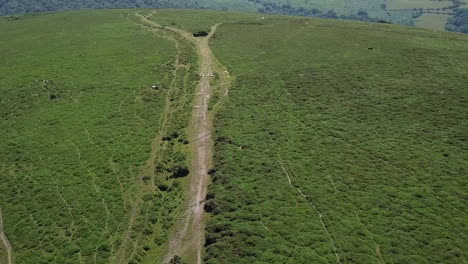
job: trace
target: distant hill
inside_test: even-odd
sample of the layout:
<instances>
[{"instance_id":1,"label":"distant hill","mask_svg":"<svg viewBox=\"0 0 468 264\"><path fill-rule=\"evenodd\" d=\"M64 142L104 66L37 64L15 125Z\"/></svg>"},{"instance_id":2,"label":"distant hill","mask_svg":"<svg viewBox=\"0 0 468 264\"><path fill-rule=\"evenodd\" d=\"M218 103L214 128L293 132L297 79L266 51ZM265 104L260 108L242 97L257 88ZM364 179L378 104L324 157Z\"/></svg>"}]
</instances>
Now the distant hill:
<instances>
[{"instance_id":1,"label":"distant hill","mask_svg":"<svg viewBox=\"0 0 468 264\"><path fill-rule=\"evenodd\" d=\"M356 20L372 22L382 21L400 24L413 25L435 29L443 29L449 20L464 3L462 0L446 0L436 1L424 0L418 1L396 0L314 0L307 1L293 0L170 0L65 0L0 0L0 15L8 15L24 13L33 13L62 10L109 8L166 8L189 9L209 9L231 11L244 11L293 15ZM457 31L457 27L447 26L447 30Z\"/></svg>"}]
</instances>

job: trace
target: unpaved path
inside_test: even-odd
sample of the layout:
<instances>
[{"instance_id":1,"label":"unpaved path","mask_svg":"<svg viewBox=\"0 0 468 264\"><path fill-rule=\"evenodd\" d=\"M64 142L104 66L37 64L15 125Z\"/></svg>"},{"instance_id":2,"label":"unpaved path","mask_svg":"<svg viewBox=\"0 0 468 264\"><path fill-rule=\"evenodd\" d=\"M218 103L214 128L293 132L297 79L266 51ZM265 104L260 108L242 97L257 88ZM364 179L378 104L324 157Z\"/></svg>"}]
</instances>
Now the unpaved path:
<instances>
[{"instance_id":1,"label":"unpaved path","mask_svg":"<svg viewBox=\"0 0 468 264\"><path fill-rule=\"evenodd\" d=\"M195 38L191 33L180 29L171 27L164 27L164 29L170 30L178 34L187 40L195 44L199 60L200 81L197 90L191 123L192 160L191 169L188 204L187 208L179 222L176 226L177 227L168 244L167 252L163 259L163 263L168 263L174 255L178 255L183 257L191 263L201 264L203 251L204 239L204 202L207 192L207 187L209 183L209 177L207 173L212 164L213 141L211 136L212 132L212 124L213 112L208 111L208 105L213 92L212 80L216 73L219 78L215 86L224 96L228 96L228 89L231 82L231 78L227 70L218 61L212 52L209 46L209 41L220 24L212 26L209 36L205 37ZM162 28L160 25L137 13L142 22L153 27ZM223 100L221 99L217 104L218 109ZM154 11L150 16L155 14Z\"/></svg>"},{"instance_id":2,"label":"unpaved path","mask_svg":"<svg viewBox=\"0 0 468 264\"><path fill-rule=\"evenodd\" d=\"M4 231L3 224L2 211L0 207L0 240L3 245L2 247L3 247L6 253L6 256L7 264L11 264L13 263L12 256L12 248L11 244L8 239Z\"/></svg>"}]
</instances>

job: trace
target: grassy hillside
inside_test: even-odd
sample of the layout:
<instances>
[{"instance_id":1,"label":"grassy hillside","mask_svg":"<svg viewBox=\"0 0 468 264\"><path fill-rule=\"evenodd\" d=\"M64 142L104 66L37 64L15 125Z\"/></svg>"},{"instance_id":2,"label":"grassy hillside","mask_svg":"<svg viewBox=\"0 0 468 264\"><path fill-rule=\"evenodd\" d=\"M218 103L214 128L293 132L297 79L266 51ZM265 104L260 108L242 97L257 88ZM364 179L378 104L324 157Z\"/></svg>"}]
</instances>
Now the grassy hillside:
<instances>
[{"instance_id":1,"label":"grassy hillside","mask_svg":"<svg viewBox=\"0 0 468 264\"><path fill-rule=\"evenodd\" d=\"M444 30L446 25L448 21L451 17L450 15L432 14L422 14L416 22L416 26L423 28L431 29Z\"/></svg>"},{"instance_id":2,"label":"grassy hillside","mask_svg":"<svg viewBox=\"0 0 468 264\"><path fill-rule=\"evenodd\" d=\"M0 45L0 89L2 96L0 103L0 206L3 212L6 232L13 246L16 263L111 263L122 257L138 259L144 250L159 253L174 222L183 199L183 180L171 178L170 170L178 165L184 166L184 129L188 124L191 97L197 78L189 64L194 64L192 47L179 41L177 48L170 34L161 39L127 19L122 11L87 11L55 14L23 16L18 20L0 19L1 40ZM173 71L175 61L188 65ZM165 169L155 176L155 167ZM158 90L151 89L149 85L158 85ZM177 134L178 142L171 139Z\"/></svg>"},{"instance_id":3,"label":"grassy hillside","mask_svg":"<svg viewBox=\"0 0 468 264\"><path fill-rule=\"evenodd\" d=\"M163 25L193 31L206 30L221 22L210 44L219 61L229 70L234 82L221 108L217 104L213 136L215 140L214 167L209 171L212 180L205 204L207 214L205 263L465 263L468 249L466 156L468 36L418 29L403 26L267 15L187 10L157 10L151 19ZM168 239L183 208L188 180L180 175L190 161L188 131L193 96L199 76L197 70L198 64L193 45L168 30L152 30L139 24L134 10L85 11L0 18L0 65L0 203L5 231L12 245L15 263L158 263L166 249ZM210 106L224 95L214 93ZM221 79L214 75L214 85ZM0 260L6 254L0 250ZM154 13L143 9L142 14Z\"/></svg>"},{"instance_id":4,"label":"grassy hillside","mask_svg":"<svg viewBox=\"0 0 468 264\"><path fill-rule=\"evenodd\" d=\"M226 106L216 117L215 167L211 170L213 182L209 190L207 208L211 212L206 233L206 263L355 263L463 263L466 259L467 231L465 223L467 218L466 167L466 98L468 37L393 26L333 21L273 17L266 20L237 20L229 18L219 29L212 43L215 54L236 79ZM169 17L162 14L156 20L190 29L220 21L222 17L189 23L185 15Z\"/></svg>"},{"instance_id":5,"label":"grassy hillside","mask_svg":"<svg viewBox=\"0 0 468 264\"><path fill-rule=\"evenodd\" d=\"M207 227L207 263L465 263L467 256L467 237L466 148L468 41L467 37L392 26L299 19L271 19L260 25L235 23L222 25L213 44L214 51L236 78L236 84L231 90L229 103L216 120L217 138L213 181L208 199L212 199L212 214Z\"/></svg>"}]
</instances>

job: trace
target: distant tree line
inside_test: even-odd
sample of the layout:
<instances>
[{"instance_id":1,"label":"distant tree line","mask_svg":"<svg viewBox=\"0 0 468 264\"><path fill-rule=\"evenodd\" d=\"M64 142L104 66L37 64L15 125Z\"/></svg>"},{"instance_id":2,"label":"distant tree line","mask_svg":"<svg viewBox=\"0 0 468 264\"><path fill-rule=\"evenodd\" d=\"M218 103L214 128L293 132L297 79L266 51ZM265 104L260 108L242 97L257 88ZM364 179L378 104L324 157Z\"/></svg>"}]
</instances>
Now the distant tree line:
<instances>
[{"instance_id":1,"label":"distant tree line","mask_svg":"<svg viewBox=\"0 0 468 264\"><path fill-rule=\"evenodd\" d=\"M197 1L179 0L62 0L58 1L50 0L0 0L0 15L7 15L25 13L35 13L60 10L107 8L173 8L196 9L203 9L210 8L210 6L202 6ZM291 15L317 17L339 19L337 18L363 21L376 22L379 20L369 17L366 11L360 11L356 14L348 15L338 15L334 10L323 11L319 9L315 8L308 9L303 7L294 7L289 4L280 4L264 2L261 0L247 0L261 6L258 10L261 13L271 13Z\"/></svg>"},{"instance_id":2,"label":"distant tree line","mask_svg":"<svg viewBox=\"0 0 468 264\"><path fill-rule=\"evenodd\" d=\"M58 1L54 0L0 0L0 15L7 15L25 13L35 13L60 10L88 9L111 8L173 8L196 9L204 8L199 5L197 1L177 0L100 0L62 0Z\"/></svg>"},{"instance_id":3,"label":"distant tree line","mask_svg":"<svg viewBox=\"0 0 468 264\"><path fill-rule=\"evenodd\" d=\"M449 19L447 24L445 28L449 31L457 32L466 33L468 34L468 9L466 9L462 8L457 10L452 18Z\"/></svg>"},{"instance_id":4,"label":"distant tree line","mask_svg":"<svg viewBox=\"0 0 468 264\"><path fill-rule=\"evenodd\" d=\"M209 9L213 7L200 5L198 1L180 0L59 0L0 0L0 15L8 15L26 13L35 13L62 10L88 9L111 8L168 8L191 9ZM317 8L311 8L297 7L287 3L283 4L279 3L265 2L262 0L247 0L259 6L258 13L266 13L313 17L337 19L357 20L359 21L389 23L385 21L370 17L364 9L354 14L338 15L333 9L324 11ZM449 11L455 12L454 17L449 20L446 29L452 31L467 33L468 27L467 9L458 8L465 3L460 0L452 0L453 6L436 9L414 9L413 20L425 13L430 12L441 13ZM383 4L380 8L384 9L387 7ZM221 10L227 10L225 7Z\"/></svg>"},{"instance_id":5,"label":"distant tree line","mask_svg":"<svg viewBox=\"0 0 468 264\"><path fill-rule=\"evenodd\" d=\"M262 0L249 0L263 6L257 10L260 13L270 13L291 15L300 16L318 17L322 18L341 19L354 20L372 22L385 22L375 18L371 18L366 11L363 10L359 11L355 14L339 15L333 10L323 11L319 9L315 8L307 9L303 7L294 7L289 4L280 4L265 2L260 1Z\"/></svg>"}]
</instances>

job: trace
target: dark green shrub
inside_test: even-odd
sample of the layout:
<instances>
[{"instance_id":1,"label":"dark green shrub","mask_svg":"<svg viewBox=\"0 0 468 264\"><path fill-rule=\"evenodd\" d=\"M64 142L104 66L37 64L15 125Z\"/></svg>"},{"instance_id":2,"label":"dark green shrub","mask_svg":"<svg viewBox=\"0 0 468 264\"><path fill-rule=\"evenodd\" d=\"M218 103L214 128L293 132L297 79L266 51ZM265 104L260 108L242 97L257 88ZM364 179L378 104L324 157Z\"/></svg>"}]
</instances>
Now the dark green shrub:
<instances>
[{"instance_id":1,"label":"dark green shrub","mask_svg":"<svg viewBox=\"0 0 468 264\"><path fill-rule=\"evenodd\" d=\"M188 176L190 172L189 168L185 165L179 164L175 166L174 166L172 170L172 173L171 178L180 178Z\"/></svg>"}]
</instances>

